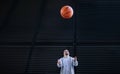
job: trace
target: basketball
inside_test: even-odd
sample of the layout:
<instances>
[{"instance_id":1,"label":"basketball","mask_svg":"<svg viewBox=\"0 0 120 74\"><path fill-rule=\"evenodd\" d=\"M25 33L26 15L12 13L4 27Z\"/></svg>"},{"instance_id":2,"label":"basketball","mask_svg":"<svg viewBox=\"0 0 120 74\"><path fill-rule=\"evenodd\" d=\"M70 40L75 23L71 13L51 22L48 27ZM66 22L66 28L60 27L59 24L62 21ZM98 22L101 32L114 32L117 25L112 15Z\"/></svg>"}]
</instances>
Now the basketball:
<instances>
[{"instance_id":1,"label":"basketball","mask_svg":"<svg viewBox=\"0 0 120 74\"><path fill-rule=\"evenodd\" d=\"M60 11L60 13L62 17L62 18L67 19L68 19L72 18L73 14L73 10L71 6L67 5L66 5L62 7Z\"/></svg>"}]
</instances>

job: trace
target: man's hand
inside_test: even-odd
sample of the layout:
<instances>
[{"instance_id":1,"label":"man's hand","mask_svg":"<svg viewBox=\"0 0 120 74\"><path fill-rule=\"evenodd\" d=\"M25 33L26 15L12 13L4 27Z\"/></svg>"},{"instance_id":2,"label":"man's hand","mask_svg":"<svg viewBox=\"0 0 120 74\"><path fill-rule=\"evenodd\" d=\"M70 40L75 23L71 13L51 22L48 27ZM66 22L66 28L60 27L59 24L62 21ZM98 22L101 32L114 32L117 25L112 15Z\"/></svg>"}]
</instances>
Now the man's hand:
<instances>
[{"instance_id":1,"label":"man's hand","mask_svg":"<svg viewBox=\"0 0 120 74\"><path fill-rule=\"evenodd\" d=\"M60 60L59 61L58 59L57 64L60 64Z\"/></svg>"},{"instance_id":2,"label":"man's hand","mask_svg":"<svg viewBox=\"0 0 120 74\"><path fill-rule=\"evenodd\" d=\"M75 55L74 60L75 61L77 61L77 57Z\"/></svg>"}]
</instances>

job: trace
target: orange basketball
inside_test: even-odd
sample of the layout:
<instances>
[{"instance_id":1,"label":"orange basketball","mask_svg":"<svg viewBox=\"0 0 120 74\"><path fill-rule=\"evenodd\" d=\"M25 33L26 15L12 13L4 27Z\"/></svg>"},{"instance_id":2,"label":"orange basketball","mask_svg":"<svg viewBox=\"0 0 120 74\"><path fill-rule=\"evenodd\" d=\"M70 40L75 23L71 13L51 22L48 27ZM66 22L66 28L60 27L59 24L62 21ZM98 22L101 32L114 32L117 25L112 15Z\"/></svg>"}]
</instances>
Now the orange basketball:
<instances>
[{"instance_id":1,"label":"orange basketball","mask_svg":"<svg viewBox=\"0 0 120 74\"><path fill-rule=\"evenodd\" d=\"M61 16L65 19L69 19L72 18L73 14L73 10L71 6L67 5L66 5L62 7L60 11Z\"/></svg>"}]
</instances>

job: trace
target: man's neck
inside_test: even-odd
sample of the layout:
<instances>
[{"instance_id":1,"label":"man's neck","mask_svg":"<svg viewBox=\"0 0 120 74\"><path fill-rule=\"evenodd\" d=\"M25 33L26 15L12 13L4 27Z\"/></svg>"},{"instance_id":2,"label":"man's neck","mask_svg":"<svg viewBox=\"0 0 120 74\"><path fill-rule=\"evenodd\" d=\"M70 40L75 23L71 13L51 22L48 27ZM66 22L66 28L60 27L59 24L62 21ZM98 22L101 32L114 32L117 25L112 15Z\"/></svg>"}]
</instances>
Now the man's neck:
<instances>
[{"instance_id":1,"label":"man's neck","mask_svg":"<svg viewBox=\"0 0 120 74\"><path fill-rule=\"evenodd\" d=\"M70 56L68 55L64 55L65 58L68 58Z\"/></svg>"}]
</instances>

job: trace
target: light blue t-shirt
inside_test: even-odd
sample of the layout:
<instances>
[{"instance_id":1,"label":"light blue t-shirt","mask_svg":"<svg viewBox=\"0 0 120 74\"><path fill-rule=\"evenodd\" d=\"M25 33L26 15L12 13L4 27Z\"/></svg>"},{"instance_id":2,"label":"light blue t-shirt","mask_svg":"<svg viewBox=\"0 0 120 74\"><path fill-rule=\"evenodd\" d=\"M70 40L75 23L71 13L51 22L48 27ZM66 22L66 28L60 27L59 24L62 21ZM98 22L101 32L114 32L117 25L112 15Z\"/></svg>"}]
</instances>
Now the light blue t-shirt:
<instances>
[{"instance_id":1,"label":"light blue t-shirt","mask_svg":"<svg viewBox=\"0 0 120 74\"><path fill-rule=\"evenodd\" d=\"M61 67L60 74L74 74L74 66L78 66L78 61L74 61L74 58L73 58L69 56L67 57L63 57L58 60L60 60L60 64L57 64L57 65L60 69Z\"/></svg>"}]
</instances>

